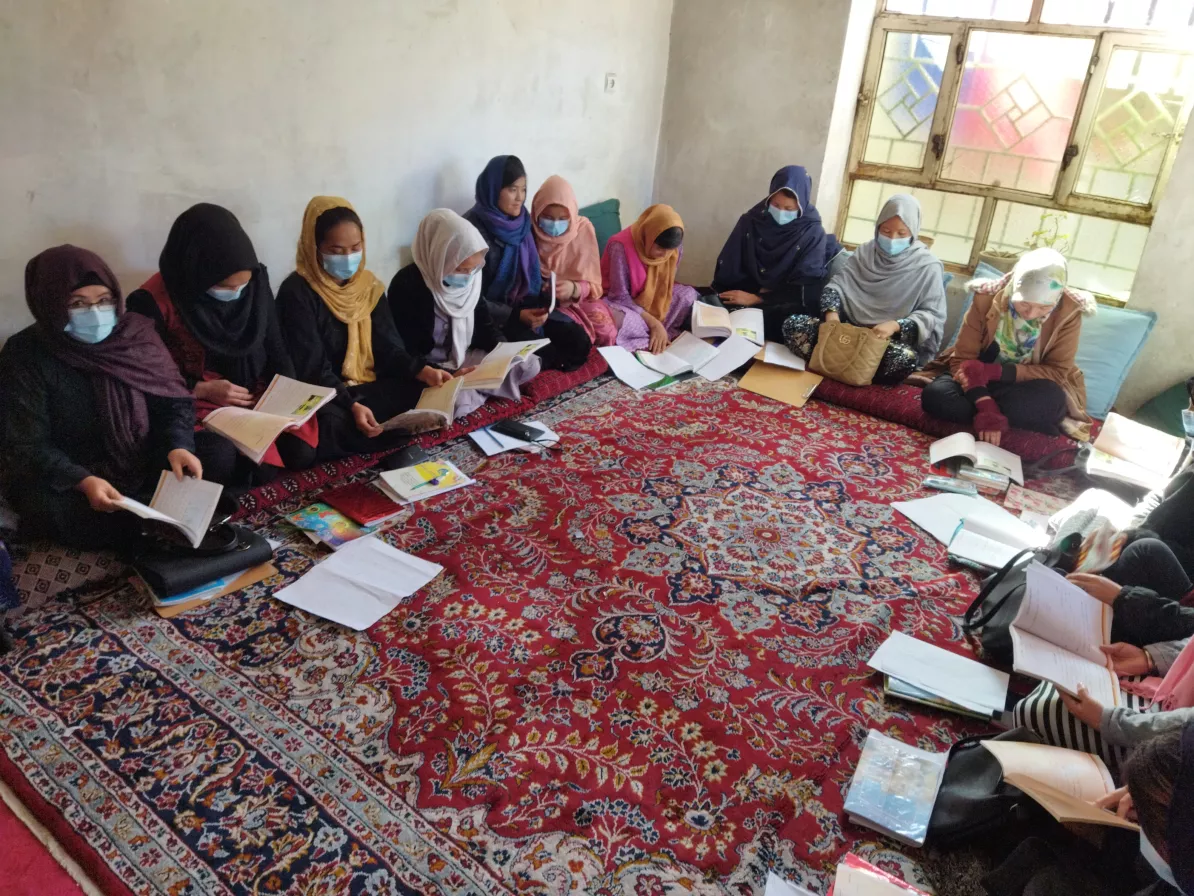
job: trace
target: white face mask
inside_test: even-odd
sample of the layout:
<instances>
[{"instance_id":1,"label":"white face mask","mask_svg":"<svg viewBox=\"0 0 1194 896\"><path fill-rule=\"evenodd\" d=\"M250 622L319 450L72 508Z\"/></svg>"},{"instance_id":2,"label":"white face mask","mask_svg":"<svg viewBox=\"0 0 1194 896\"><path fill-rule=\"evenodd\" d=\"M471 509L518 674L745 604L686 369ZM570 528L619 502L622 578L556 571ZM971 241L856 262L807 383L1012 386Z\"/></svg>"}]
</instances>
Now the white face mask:
<instances>
[{"instance_id":1,"label":"white face mask","mask_svg":"<svg viewBox=\"0 0 1194 896\"><path fill-rule=\"evenodd\" d=\"M1140 834L1140 850L1143 856L1161 879L1180 891L1177 885L1171 868L1157 852L1142 830Z\"/></svg>"}]
</instances>

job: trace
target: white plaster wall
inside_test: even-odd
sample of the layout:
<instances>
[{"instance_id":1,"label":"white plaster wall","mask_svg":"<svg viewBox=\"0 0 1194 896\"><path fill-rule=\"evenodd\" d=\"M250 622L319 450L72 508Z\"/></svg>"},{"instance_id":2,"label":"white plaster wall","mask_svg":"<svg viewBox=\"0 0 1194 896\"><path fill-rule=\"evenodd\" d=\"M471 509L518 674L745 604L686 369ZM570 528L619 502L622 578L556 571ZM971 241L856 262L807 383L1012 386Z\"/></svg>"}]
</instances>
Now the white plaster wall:
<instances>
[{"instance_id":1,"label":"white plaster wall","mask_svg":"<svg viewBox=\"0 0 1194 896\"><path fill-rule=\"evenodd\" d=\"M472 203L474 179L488 157L513 152L525 160L532 189L555 172L571 180L582 204L618 196L629 221L650 202L665 83L672 0L352 0L0 0L0 333L3 339L30 322L23 298L23 265L42 248L69 241L94 249L107 259L129 291L154 270L170 224L179 213L199 200L223 204L238 214L277 286L291 270L303 208L311 195L330 193L349 197L366 222L370 268L388 283L423 214L440 205L463 211ZM605 94L604 73L618 73L619 90Z\"/></svg>"},{"instance_id":2,"label":"white plaster wall","mask_svg":"<svg viewBox=\"0 0 1194 896\"><path fill-rule=\"evenodd\" d=\"M772 174L785 164L804 164L818 189L838 83L850 3L809 0L677 0L672 16L672 37L660 149L656 168L655 201L674 205L686 224L685 257L679 274L686 282L706 284L711 280L718 253L739 215L765 196Z\"/></svg>"},{"instance_id":3,"label":"white plaster wall","mask_svg":"<svg viewBox=\"0 0 1194 896\"><path fill-rule=\"evenodd\" d=\"M1194 140L1186 138L1180 146L1169 183L1159 204L1132 287L1129 308L1156 311L1160 317L1117 399L1117 410L1129 413L1165 389L1194 375L1194 289L1191 274L1194 269Z\"/></svg>"}]
</instances>

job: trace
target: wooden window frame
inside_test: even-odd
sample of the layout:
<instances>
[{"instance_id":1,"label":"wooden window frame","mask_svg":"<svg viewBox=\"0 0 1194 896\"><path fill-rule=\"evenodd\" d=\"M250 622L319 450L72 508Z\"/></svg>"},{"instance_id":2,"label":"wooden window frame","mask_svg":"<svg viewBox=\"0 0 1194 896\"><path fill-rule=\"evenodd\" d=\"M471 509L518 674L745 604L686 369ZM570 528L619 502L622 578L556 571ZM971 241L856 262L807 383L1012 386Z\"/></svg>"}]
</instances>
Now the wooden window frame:
<instances>
[{"instance_id":1,"label":"wooden window frame","mask_svg":"<svg viewBox=\"0 0 1194 896\"><path fill-rule=\"evenodd\" d=\"M1194 87L1189 91L1157 179L1149 206L1076 193L1075 188L1089 145L1098 110L1098 102L1114 50L1121 47L1194 55L1186 40L1168 39L1165 32L1151 30L1047 24L1040 21L1045 0L1034 0L1027 22L886 13L884 0L876 0L876 8L854 119L843 200L839 208L837 233L844 233L856 181L872 181L979 197L983 203L968 265L947 264L947 268L959 272L973 269L988 244L997 201L1005 201L1151 227L1158 201L1165 191L1194 101ZM1092 55L1066 144L1079 150L1059 174L1054 193L1049 195L949 180L942 177L946 152L936 155L931 144L935 136L945 144L953 121L970 34L977 31L1093 39ZM949 35L950 43L922 168L918 169L863 161L888 36L891 32Z\"/></svg>"}]
</instances>

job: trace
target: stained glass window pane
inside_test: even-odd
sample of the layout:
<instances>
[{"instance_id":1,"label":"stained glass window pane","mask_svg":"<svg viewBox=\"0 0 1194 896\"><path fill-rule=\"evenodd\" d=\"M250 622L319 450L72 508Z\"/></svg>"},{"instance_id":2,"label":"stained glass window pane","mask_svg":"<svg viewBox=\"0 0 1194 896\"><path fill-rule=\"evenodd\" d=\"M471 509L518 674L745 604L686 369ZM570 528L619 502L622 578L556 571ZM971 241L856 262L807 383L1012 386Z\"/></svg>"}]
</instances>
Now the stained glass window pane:
<instances>
[{"instance_id":1,"label":"stained glass window pane","mask_svg":"<svg viewBox=\"0 0 1194 896\"><path fill-rule=\"evenodd\" d=\"M1048 24L1103 25L1127 28L1145 28L1166 29L1194 27L1194 0L1045 0L1041 20Z\"/></svg>"},{"instance_id":2,"label":"stained glass window pane","mask_svg":"<svg viewBox=\"0 0 1194 896\"><path fill-rule=\"evenodd\" d=\"M1026 22L1029 16L1032 4L1031 0L886 0L886 12L920 15L985 19Z\"/></svg>"},{"instance_id":3,"label":"stained glass window pane","mask_svg":"<svg viewBox=\"0 0 1194 896\"><path fill-rule=\"evenodd\" d=\"M1054 190L1093 49L1093 39L978 31L972 33L942 170L944 179L1000 187L1050 195Z\"/></svg>"},{"instance_id":4,"label":"stained glass window pane","mask_svg":"<svg viewBox=\"0 0 1194 896\"><path fill-rule=\"evenodd\" d=\"M1151 203L1165 155L1180 124L1181 110L1194 80L1194 56L1118 47L1112 54L1106 78L1098 100L1097 115L1075 187L1077 193L1146 205Z\"/></svg>"},{"instance_id":5,"label":"stained glass window pane","mask_svg":"<svg viewBox=\"0 0 1194 896\"><path fill-rule=\"evenodd\" d=\"M855 246L873 239L877 216L884 202L894 193L909 193L918 199L922 208L922 235L933 237L932 250L942 261L959 264L967 264L970 258L983 200L977 197L918 188L911 188L872 181L856 180L853 184L845 229L841 239Z\"/></svg>"},{"instance_id":6,"label":"stained glass window pane","mask_svg":"<svg viewBox=\"0 0 1194 896\"><path fill-rule=\"evenodd\" d=\"M936 107L942 74L949 48L950 36L894 32L887 35L883 62L871 118L870 131L863 158L865 162L921 169Z\"/></svg>"},{"instance_id":7,"label":"stained glass window pane","mask_svg":"<svg viewBox=\"0 0 1194 896\"><path fill-rule=\"evenodd\" d=\"M1069 283L1077 287L1127 300L1143 252L1149 229L1145 226L1001 201L996 204L987 248L1021 253L1039 245L1051 245L1068 258Z\"/></svg>"}]
</instances>

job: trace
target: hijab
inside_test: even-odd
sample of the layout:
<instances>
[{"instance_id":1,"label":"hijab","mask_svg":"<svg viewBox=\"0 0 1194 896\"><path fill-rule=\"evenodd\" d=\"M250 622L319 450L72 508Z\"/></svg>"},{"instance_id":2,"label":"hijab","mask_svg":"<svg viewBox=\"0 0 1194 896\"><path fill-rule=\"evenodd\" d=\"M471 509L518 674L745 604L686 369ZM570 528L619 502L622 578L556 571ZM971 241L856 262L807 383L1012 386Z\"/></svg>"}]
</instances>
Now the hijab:
<instances>
[{"instance_id":1,"label":"hijab","mask_svg":"<svg viewBox=\"0 0 1194 896\"><path fill-rule=\"evenodd\" d=\"M334 317L346 325L348 340L340 376L350 385L375 381L371 315L384 293L384 287L380 280L366 268L364 234L362 226L362 259L356 273L342 285L323 269L315 234L317 220L324 212L337 208L354 209L346 199L332 196L316 196L310 200L305 210L296 258L296 270L323 301Z\"/></svg>"},{"instance_id":2,"label":"hijab","mask_svg":"<svg viewBox=\"0 0 1194 896\"><path fill-rule=\"evenodd\" d=\"M1191 841L1194 837L1194 723L1187 722L1182 728L1180 750L1180 768L1169 809L1166 836L1169 855L1169 865L1176 880L1176 885L1182 893L1194 893L1194 853L1190 849Z\"/></svg>"},{"instance_id":3,"label":"hijab","mask_svg":"<svg viewBox=\"0 0 1194 896\"><path fill-rule=\"evenodd\" d=\"M918 201L909 194L895 194L885 202L876 221L875 237L883 223L898 215L912 234L911 246L898 255L892 256L881 250L876 239L863 243L831 278L826 286L835 288L842 298L844 312L850 323L870 328L886 321L910 318L916 323L918 331L918 361L923 364L936 355L943 333L946 314L946 301L943 264L918 238L921 225L921 209Z\"/></svg>"},{"instance_id":4,"label":"hijab","mask_svg":"<svg viewBox=\"0 0 1194 896\"><path fill-rule=\"evenodd\" d=\"M273 295L265 268L259 262L249 238L232 212L217 205L203 203L192 206L175 220L159 259L159 269L167 294L187 329L209 354L222 357L226 362L214 365L227 371L236 381L251 386L260 372L262 349L269 326ZM237 301L222 302L207 296L207 290L234 273L246 270L253 274Z\"/></svg>"},{"instance_id":5,"label":"hijab","mask_svg":"<svg viewBox=\"0 0 1194 896\"><path fill-rule=\"evenodd\" d=\"M782 168L773 175L767 197L740 217L717 261L715 280L731 288L748 285L774 290L790 284L812 284L825 278L830 260L843 249L835 236L825 232L819 212L811 203L811 178L804 167L792 165ZM784 225L777 223L768 210L772 197L784 190L796 198L799 208L799 218Z\"/></svg>"},{"instance_id":6,"label":"hijab","mask_svg":"<svg viewBox=\"0 0 1194 896\"><path fill-rule=\"evenodd\" d=\"M1023 301L1055 308L1064 294L1067 282L1067 264L1063 255L1050 248L1039 248L1026 253L1016 263L1005 287L1010 293L1006 311L999 321L995 334L1002 360L1012 363L1024 363L1032 357L1043 326L1052 313L1031 321L1019 316L1014 303Z\"/></svg>"},{"instance_id":7,"label":"hijab","mask_svg":"<svg viewBox=\"0 0 1194 896\"><path fill-rule=\"evenodd\" d=\"M657 258L648 257L647 250L661 233L674 227L684 228L682 220L672 207L658 203L646 209L630 227L611 237L610 244L619 243L624 247L631 280L631 289L635 303L662 322L669 311L680 252L679 247L669 250ZM608 280L608 244L607 253L602 259L603 278Z\"/></svg>"},{"instance_id":8,"label":"hijab","mask_svg":"<svg viewBox=\"0 0 1194 896\"><path fill-rule=\"evenodd\" d=\"M500 191L518 178L514 177L507 180L507 165L514 156L500 155L491 159L476 180L474 206L464 215L481 233L497 257L496 273L487 293L492 300L518 302L526 296L538 296L542 284L540 264L536 246L531 234L531 217L524 205L517 217L511 218L497 206ZM521 168L520 164L510 174Z\"/></svg>"},{"instance_id":9,"label":"hijab","mask_svg":"<svg viewBox=\"0 0 1194 896\"><path fill-rule=\"evenodd\" d=\"M552 271L561 279L589 282L594 287L589 299L599 299L602 293L602 281L599 250L594 227L588 218L580 216L576 196L570 184L559 175L552 175L543 184L533 198L531 214L535 239L538 247L543 279L548 280ZM568 229L560 236L550 236L540 229L538 222L545 209L551 205L559 205L567 210L569 224Z\"/></svg>"},{"instance_id":10,"label":"hijab","mask_svg":"<svg viewBox=\"0 0 1194 896\"><path fill-rule=\"evenodd\" d=\"M63 245L42 252L28 262L25 272L26 301L41 334L53 354L65 364L90 376L102 424L105 453L109 460L112 478L125 484L139 481L151 425L145 395L167 398L192 398L173 360L148 317L125 313L125 302L115 275L99 256L87 250L69 245ZM87 283L99 283L110 290L117 306L118 323L110 336L97 344L84 344L64 333L69 317L68 307L72 291Z\"/></svg>"},{"instance_id":11,"label":"hijab","mask_svg":"<svg viewBox=\"0 0 1194 896\"><path fill-rule=\"evenodd\" d=\"M453 287L445 284L444 277L469 257L488 248L484 238L475 226L453 211L446 209L435 209L423 218L419 225L412 248L413 260L432 295L437 311L449 320L451 329L451 369L461 368L472 341L474 324L474 312L481 295L481 280L479 267L464 287Z\"/></svg>"}]
</instances>

